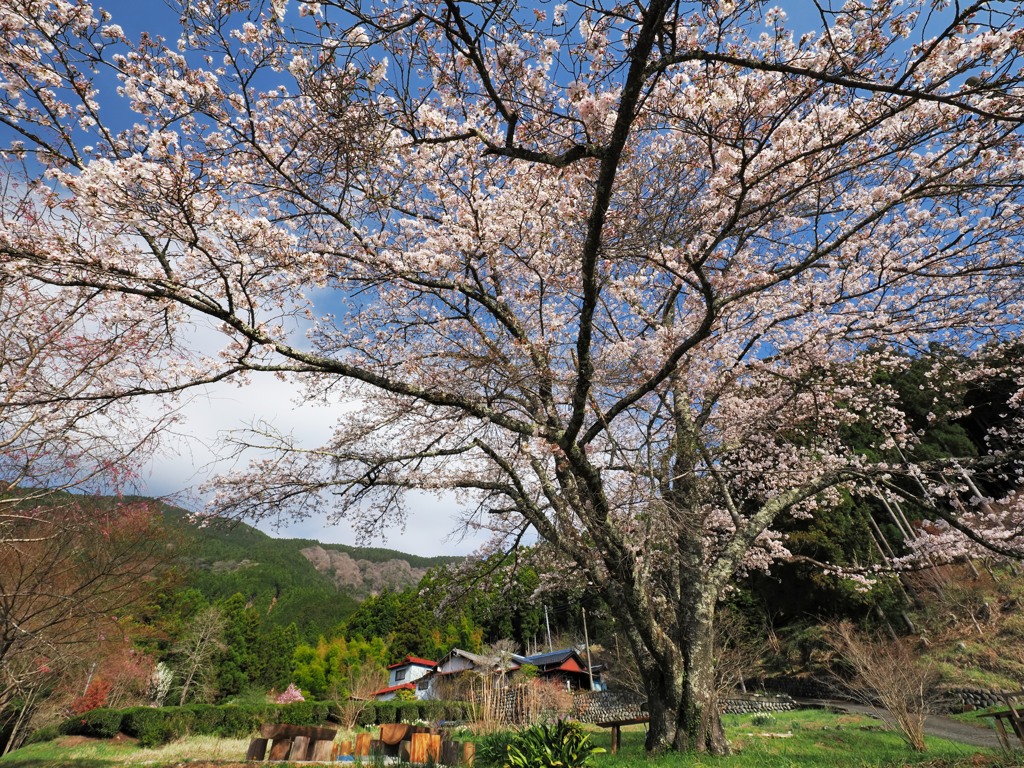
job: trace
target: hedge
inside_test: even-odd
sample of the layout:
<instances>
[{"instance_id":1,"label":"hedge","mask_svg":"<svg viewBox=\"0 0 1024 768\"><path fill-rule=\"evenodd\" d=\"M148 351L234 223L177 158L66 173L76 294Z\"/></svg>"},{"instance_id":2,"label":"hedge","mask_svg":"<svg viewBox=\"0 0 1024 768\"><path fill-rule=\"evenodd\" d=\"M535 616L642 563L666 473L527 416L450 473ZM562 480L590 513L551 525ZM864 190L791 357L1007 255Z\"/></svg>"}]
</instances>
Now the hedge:
<instances>
[{"instance_id":1,"label":"hedge","mask_svg":"<svg viewBox=\"0 0 1024 768\"><path fill-rule=\"evenodd\" d=\"M69 718L59 726L60 733L110 739L120 731L139 740L140 745L146 747L156 746L190 735L211 735L232 738L242 738L255 734L263 723L282 723L298 725L322 725L338 718L327 702L299 702L290 704L232 704L219 706L200 704L161 708L139 707L122 710L97 709ZM436 701L384 702L368 702L358 717L358 725L371 726L393 722L422 720L432 722L469 719L470 706L463 702Z\"/></svg>"},{"instance_id":2,"label":"hedge","mask_svg":"<svg viewBox=\"0 0 1024 768\"><path fill-rule=\"evenodd\" d=\"M219 706L199 704L161 708L139 707L122 710L97 709L68 719L59 727L62 734L109 738L121 731L128 735L139 739L140 745L147 747L156 746L190 735L212 735L225 737L242 738L255 734L263 723L276 722L303 725L322 725L327 719L328 705L319 703L300 703L284 705L268 704Z\"/></svg>"},{"instance_id":3,"label":"hedge","mask_svg":"<svg viewBox=\"0 0 1024 768\"><path fill-rule=\"evenodd\" d=\"M443 721L463 721L471 719L471 707L467 702L423 700L404 702L392 701L369 702L361 711L357 719L357 724L365 727L396 722L411 722L418 720L435 723Z\"/></svg>"},{"instance_id":4,"label":"hedge","mask_svg":"<svg viewBox=\"0 0 1024 768\"><path fill-rule=\"evenodd\" d=\"M96 738L113 738L121 729L123 715L121 711L105 708L97 708L69 718L62 723L59 730L62 735L78 735Z\"/></svg>"}]
</instances>

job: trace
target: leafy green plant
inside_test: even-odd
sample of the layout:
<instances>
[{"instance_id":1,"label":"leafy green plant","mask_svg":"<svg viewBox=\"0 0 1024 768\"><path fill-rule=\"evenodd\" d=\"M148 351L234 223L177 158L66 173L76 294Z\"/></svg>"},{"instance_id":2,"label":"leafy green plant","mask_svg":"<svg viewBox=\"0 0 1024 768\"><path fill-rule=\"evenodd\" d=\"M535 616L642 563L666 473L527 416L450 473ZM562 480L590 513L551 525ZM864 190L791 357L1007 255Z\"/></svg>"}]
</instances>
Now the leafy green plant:
<instances>
[{"instance_id":1,"label":"leafy green plant","mask_svg":"<svg viewBox=\"0 0 1024 768\"><path fill-rule=\"evenodd\" d=\"M603 748L595 747L590 741L590 737L578 723L562 720L552 725L538 724L521 731L516 739L507 747L506 768L580 768L589 762L593 754L604 752Z\"/></svg>"},{"instance_id":2,"label":"leafy green plant","mask_svg":"<svg viewBox=\"0 0 1024 768\"><path fill-rule=\"evenodd\" d=\"M168 713L165 710L145 707L139 707L126 710L124 714L123 726L125 733L138 739L140 746L149 748L167 743L175 737Z\"/></svg>"},{"instance_id":3,"label":"leafy green plant","mask_svg":"<svg viewBox=\"0 0 1024 768\"><path fill-rule=\"evenodd\" d=\"M114 736L120 731L122 722L122 711L105 708L97 708L72 717L63 722L59 727L61 734L68 735L78 735L96 738L110 738Z\"/></svg>"},{"instance_id":4,"label":"leafy green plant","mask_svg":"<svg viewBox=\"0 0 1024 768\"><path fill-rule=\"evenodd\" d=\"M487 768L491 766L503 766L507 758L509 746L517 741L519 736L518 732L506 730L497 730L485 734L475 739L475 764Z\"/></svg>"},{"instance_id":5,"label":"leafy green plant","mask_svg":"<svg viewBox=\"0 0 1024 768\"><path fill-rule=\"evenodd\" d=\"M55 724L50 724L37 729L30 734L26 740L25 744L30 744L43 743L54 740L60 736L59 727Z\"/></svg>"},{"instance_id":6,"label":"leafy green plant","mask_svg":"<svg viewBox=\"0 0 1024 768\"><path fill-rule=\"evenodd\" d=\"M758 726L764 726L772 724L776 722L776 718L771 714L767 712L756 712L751 717L751 724Z\"/></svg>"}]
</instances>

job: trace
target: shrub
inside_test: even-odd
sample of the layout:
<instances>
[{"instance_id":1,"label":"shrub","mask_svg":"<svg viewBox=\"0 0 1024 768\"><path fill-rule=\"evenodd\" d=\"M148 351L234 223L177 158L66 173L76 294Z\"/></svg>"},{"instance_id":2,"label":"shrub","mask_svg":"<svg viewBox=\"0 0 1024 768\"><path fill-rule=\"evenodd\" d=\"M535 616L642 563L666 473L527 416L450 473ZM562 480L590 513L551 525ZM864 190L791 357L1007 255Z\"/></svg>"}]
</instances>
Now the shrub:
<instances>
[{"instance_id":1,"label":"shrub","mask_svg":"<svg viewBox=\"0 0 1024 768\"><path fill-rule=\"evenodd\" d=\"M39 728L32 732L28 737L25 742L27 744L41 743L50 741L60 736L60 731L58 725L54 724L50 724Z\"/></svg>"},{"instance_id":2,"label":"shrub","mask_svg":"<svg viewBox=\"0 0 1024 768\"><path fill-rule=\"evenodd\" d=\"M279 706L276 720L281 723L297 725L320 725L327 722L330 712L330 705L326 702L314 702L304 701Z\"/></svg>"},{"instance_id":3,"label":"shrub","mask_svg":"<svg viewBox=\"0 0 1024 768\"><path fill-rule=\"evenodd\" d=\"M171 741L174 737L172 726L168 710L172 708L159 708L139 707L125 710L123 720L123 728L125 733L138 739L140 746L149 748L162 745Z\"/></svg>"},{"instance_id":4,"label":"shrub","mask_svg":"<svg viewBox=\"0 0 1024 768\"><path fill-rule=\"evenodd\" d=\"M581 768L587 764L595 753L604 752L603 748L596 748L591 744L589 736L578 723L562 720L553 725L543 724L532 726L518 733L514 741L508 745L505 765L509 768Z\"/></svg>"},{"instance_id":5,"label":"shrub","mask_svg":"<svg viewBox=\"0 0 1024 768\"><path fill-rule=\"evenodd\" d=\"M212 735L218 732L223 721L223 715L224 707L205 704L191 704L181 708L185 735L191 734Z\"/></svg>"},{"instance_id":6,"label":"shrub","mask_svg":"<svg viewBox=\"0 0 1024 768\"><path fill-rule=\"evenodd\" d=\"M323 702L302 702L281 706L272 704L220 705L193 704L182 707L138 707L121 711L98 709L70 718L61 725L59 731L63 734L109 738L121 729L127 734L139 739L140 745L147 747L157 746L190 735L210 735L231 738L244 738L257 732L263 723L274 722L299 725L320 725L328 721L329 705Z\"/></svg>"},{"instance_id":7,"label":"shrub","mask_svg":"<svg viewBox=\"0 0 1024 768\"><path fill-rule=\"evenodd\" d=\"M106 707L108 694L113 686L99 677L94 677L89 683L84 695L74 700L70 707L72 714L79 715L95 709Z\"/></svg>"},{"instance_id":8,"label":"shrub","mask_svg":"<svg viewBox=\"0 0 1024 768\"><path fill-rule=\"evenodd\" d=\"M402 722L407 722L411 723L421 718L420 708L418 704L414 702L408 702L400 704L396 707L397 721Z\"/></svg>"},{"instance_id":9,"label":"shrub","mask_svg":"<svg viewBox=\"0 0 1024 768\"><path fill-rule=\"evenodd\" d=\"M227 738L244 738L257 732L262 724L272 719L271 714L275 708L257 705L227 705L222 708L222 719L216 735Z\"/></svg>"},{"instance_id":10,"label":"shrub","mask_svg":"<svg viewBox=\"0 0 1024 768\"><path fill-rule=\"evenodd\" d=\"M456 701L450 701L448 702L441 702L444 706L444 713L442 719L452 721L465 721L471 719L471 709L468 702Z\"/></svg>"},{"instance_id":11,"label":"shrub","mask_svg":"<svg viewBox=\"0 0 1024 768\"><path fill-rule=\"evenodd\" d=\"M776 722L776 718L771 714L767 712L756 712L751 717L751 724L758 726L766 726Z\"/></svg>"},{"instance_id":12,"label":"shrub","mask_svg":"<svg viewBox=\"0 0 1024 768\"><path fill-rule=\"evenodd\" d=\"M392 723L398 721L398 703L393 701L384 701L376 703L376 713L375 724L381 724Z\"/></svg>"},{"instance_id":13,"label":"shrub","mask_svg":"<svg viewBox=\"0 0 1024 768\"><path fill-rule=\"evenodd\" d=\"M362 709L357 715L355 724L361 727L366 727L374 725L377 721L377 709L376 705L371 704Z\"/></svg>"},{"instance_id":14,"label":"shrub","mask_svg":"<svg viewBox=\"0 0 1024 768\"><path fill-rule=\"evenodd\" d=\"M123 715L121 711L104 708L97 708L69 718L60 725L59 729L61 734L68 735L78 735L96 738L110 738L116 735L121 729Z\"/></svg>"},{"instance_id":15,"label":"shrub","mask_svg":"<svg viewBox=\"0 0 1024 768\"><path fill-rule=\"evenodd\" d=\"M518 733L514 731L506 731L500 730L487 733L476 740L475 764L484 768L503 766L508 758L508 747L518 739Z\"/></svg>"},{"instance_id":16,"label":"shrub","mask_svg":"<svg viewBox=\"0 0 1024 768\"><path fill-rule=\"evenodd\" d=\"M936 677L935 668L920 659L907 640L894 640L884 637L869 637L858 634L848 621L830 625L830 641L842 660L853 673L846 687L857 698L872 706L878 703L892 716L904 738L915 751L925 752L924 722Z\"/></svg>"}]
</instances>

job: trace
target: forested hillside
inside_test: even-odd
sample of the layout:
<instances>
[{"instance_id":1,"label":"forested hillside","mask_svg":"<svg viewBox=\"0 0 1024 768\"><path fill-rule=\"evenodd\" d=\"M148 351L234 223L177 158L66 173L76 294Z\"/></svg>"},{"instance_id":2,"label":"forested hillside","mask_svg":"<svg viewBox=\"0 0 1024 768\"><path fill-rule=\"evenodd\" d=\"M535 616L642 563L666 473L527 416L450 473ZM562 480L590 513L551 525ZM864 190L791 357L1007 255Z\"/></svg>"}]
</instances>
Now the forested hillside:
<instances>
[{"instance_id":1,"label":"forested hillside","mask_svg":"<svg viewBox=\"0 0 1024 768\"><path fill-rule=\"evenodd\" d=\"M180 539L177 549L183 585L195 588L212 601L240 594L251 604L266 609L269 623L282 626L295 622L302 637L314 643L320 635L327 634L356 609L360 601L383 587L400 590L417 583L428 568L459 559L446 557L424 558L386 549L353 547L340 544L323 544L315 540L274 538L248 525L234 521L211 521L201 527L190 521L188 511L167 505L160 505L166 524ZM339 579L330 566L331 555L343 557L362 574L386 570L390 578ZM311 557L311 553L323 553L325 557Z\"/></svg>"}]
</instances>

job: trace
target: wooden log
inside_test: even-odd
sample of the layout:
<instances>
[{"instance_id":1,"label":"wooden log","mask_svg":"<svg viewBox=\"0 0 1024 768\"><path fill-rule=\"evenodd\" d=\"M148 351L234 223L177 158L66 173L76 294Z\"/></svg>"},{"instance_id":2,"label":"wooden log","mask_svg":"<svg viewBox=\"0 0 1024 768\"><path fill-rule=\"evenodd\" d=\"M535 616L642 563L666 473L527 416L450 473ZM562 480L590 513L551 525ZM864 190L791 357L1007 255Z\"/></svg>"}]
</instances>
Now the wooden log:
<instances>
[{"instance_id":1,"label":"wooden log","mask_svg":"<svg viewBox=\"0 0 1024 768\"><path fill-rule=\"evenodd\" d=\"M291 749L291 739L287 738L281 738L273 741L268 760L283 760L287 759Z\"/></svg>"},{"instance_id":2,"label":"wooden log","mask_svg":"<svg viewBox=\"0 0 1024 768\"><path fill-rule=\"evenodd\" d=\"M247 761L263 761L266 756L268 741L266 738L255 738L250 742L245 759Z\"/></svg>"},{"instance_id":3,"label":"wooden log","mask_svg":"<svg viewBox=\"0 0 1024 768\"><path fill-rule=\"evenodd\" d=\"M441 744L441 754L440 763L446 766L456 766L460 763L461 749L461 745L457 742L447 740L443 740Z\"/></svg>"},{"instance_id":4,"label":"wooden log","mask_svg":"<svg viewBox=\"0 0 1024 768\"><path fill-rule=\"evenodd\" d=\"M464 742L462 748L462 759L459 764L468 768L472 768L475 756L475 743L471 742Z\"/></svg>"},{"instance_id":5,"label":"wooden log","mask_svg":"<svg viewBox=\"0 0 1024 768\"><path fill-rule=\"evenodd\" d=\"M397 745L402 741L407 739L410 732L411 728L408 724L400 723L394 724L385 724L380 727L380 740L388 745Z\"/></svg>"},{"instance_id":6,"label":"wooden log","mask_svg":"<svg viewBox=\"0 0 1024 768\"><path fill-rule=\"evenodd\" d=\"M434 762L435 764L440 762L441 748L441 738L440 734L428 734L429 738L428 742L427 751L428 761Z\"/></svg>"},{"instance_id":7,"label":"wooden log","mask_svg":"<svg viewBox=\"0 0 1024 768\"><path fill-rule=\"evenodd\" d=\"M343 740L338 747L337 753L340 755L352 755L353 743L351 740Z\"/></svg>"},{"instance_id":8,"label":"wooden log","mask_svg":"<svg viewBox=\"0 0 1024 768\"><path fill-rule=\"evenodd\" d=\"M422 764L428 761L429 748L431 736L427 733L415 733L411 735L410 758L410 762L414 764Z\"/></svg>"},{"instance_id":9,"label":"wooden log","mask_svg":"<svg viewBox=\"0 0 1024 768\"><path fill-rule=\"evenodd\" d=\"M310 744L310 738L305 736L297 736L293 738L291 749L288 756L288 760L293 761L305 761L307 758L307 754Z\"/></svg>"},{"instance_id":10,"label":"wooden log","mask_svg":"<svg viewBox=\"0 0 1024 768\"><path fill-rule=\"evenodd\" d=\"M334 757L334 743L326 740L317 740L311 744L308 756L308 759L314 761L322 761L326 762L333 761Z\"/></svg>"},{"instance_id":11,"label":"wooden log","mask_svg":"<svg viewBox=\"0 0 1024 768\"><path fill-rule=\"evenodd\" d=\"M359 733L356 737L355 757L361 757L368 756L370 752L371 734L367 733Z\"/></svg>"},{"instance_id":12,"label":"wooden log","mask_svg":"<svg viewBox=\"0 0 1024 768\"><path fill-rule=\"evenodd\" d=\"M312 739L334 740L338 729L312 726L303 726L287 724L263 724L261 728L261 736L270 739L294 738L298 736L302 736Z\"/></svg>"}]
</instances>

